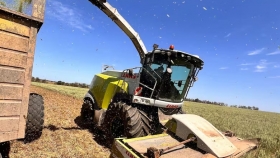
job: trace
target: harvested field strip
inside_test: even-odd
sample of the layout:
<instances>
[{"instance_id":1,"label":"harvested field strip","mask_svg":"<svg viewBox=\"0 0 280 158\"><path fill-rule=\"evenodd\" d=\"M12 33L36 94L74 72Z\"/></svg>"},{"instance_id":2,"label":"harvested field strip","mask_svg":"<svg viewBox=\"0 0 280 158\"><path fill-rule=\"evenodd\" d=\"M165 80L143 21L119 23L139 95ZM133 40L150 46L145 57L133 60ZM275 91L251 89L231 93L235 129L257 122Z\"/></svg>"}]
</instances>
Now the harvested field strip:
<instances>
[{"instance_id":1,"label":"harvested field strip","mask_svg":"<svg viewBox=\"0 0 280 158\"><path fill-rule=\"evenodd\" d=\"M13 158L54 158L61 157L66 158L83 157L91 157L101 158L109 156L109 149L105 148L102 144L102 137L96 135L94 129L89 130L81 128L82 124L79 117L82 100L54 91L48 90L44 88L32 86L31 88L31 92L35 92L42 95L45 101L45 126L41 138L29 144L25 144L20 141L11 141L11 146L10 157Z\"/></svg>"},{"instance_id":2,"label":"harvested field strip","mask_svg":"<svg viewBox=\"0 0 280 158\"><path fill-rule=\"evenodd\" d=\"M88 90L88 88L83 88L67 86L61 85L49 84L34 82L30 83L35 86L41 87L47 89L59 92L66 95L72 96L76 98L80 98L79 99L83 98L86 93Z\"/></svg>"}]
</instances>

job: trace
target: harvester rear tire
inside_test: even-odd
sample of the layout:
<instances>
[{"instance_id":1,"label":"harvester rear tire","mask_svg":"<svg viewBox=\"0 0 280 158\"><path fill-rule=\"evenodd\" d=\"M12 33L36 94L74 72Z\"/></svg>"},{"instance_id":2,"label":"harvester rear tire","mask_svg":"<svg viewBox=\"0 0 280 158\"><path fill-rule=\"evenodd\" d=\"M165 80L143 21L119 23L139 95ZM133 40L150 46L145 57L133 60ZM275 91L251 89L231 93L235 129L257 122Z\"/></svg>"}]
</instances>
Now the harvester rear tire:
<instances>
[{"instance_id":1,"label":"harvester rear tire","mask_svg":"<svg viewBox=\"0 0 280 158\"><path fill-rule=\"evenodd\" d=\"M119 137L123 137L134 138L144 136L150 134L151 128L151 122L150 120L144 112L123 102L119 102L115 103L111 103L107 109L103 124L104 130L105 128L106 138L110 141L111 141L115 138Z\"/></svg>"},{"instance_id":2,"label":"harvester rear tire","mask_svg":"<svg viewBox=\"0 0 280 158\"><path fill-rule=\"evenodd\" d=\"M29 97L28 111L27 118L26 127L25 132L24 143L28 143L33 141L37 139L41 136L43 128L44 122L44 101L42 96L38 94L32 93L31 93Z\"/></svg>"},{"instance_id":3,"label":"harvester rear tire","mask_svg":"<svg viewBox=\"0 0 280 158\"><path fill-rule=\"evenodd\" d=\"M84 100L81 110L80 115L82 119L83 122L84 120L84 123L89 124L93 124L94 116L94 109L92 101L88 99L84 99Z\"/></svg>"}]
</instances>

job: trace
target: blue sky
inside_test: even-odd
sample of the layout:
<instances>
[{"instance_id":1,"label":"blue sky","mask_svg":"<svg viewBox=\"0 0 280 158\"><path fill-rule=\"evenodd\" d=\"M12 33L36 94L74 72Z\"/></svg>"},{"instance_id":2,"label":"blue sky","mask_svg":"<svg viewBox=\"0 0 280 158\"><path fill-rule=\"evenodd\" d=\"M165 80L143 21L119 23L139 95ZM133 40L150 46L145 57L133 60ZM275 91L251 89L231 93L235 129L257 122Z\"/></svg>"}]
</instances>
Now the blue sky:
<instances>
[{"instance_id":1,"label":"blue sky","mask_svg":"<svg viewBox=\"0 0 280 158\"><path fill-rule=\"evenodd\" d=\"M265 1L261 0L229 0L217 1L200 0L160 1L154 0L146 1L132 0L128 1L120 0L110 0L110 4L118 9L120 13L140 35L140 36L149 51L154 43L158 44L161 48L168 48L170 44L174 45L175 49L199 55L205 62L204 68L199 74L199 79L190 90L188 97L224 102L230 105L237 104L237 105L256 106L265 111L280 112L280 33L280 7L280 1L276 0ZM120 70L140 65L139 55L128 37L101 11L86 0L47 0L44 24L38 35L33 72L33 76L58 81L90 83L93 75L100 72L103 64L109 64Z\"/></svg>"}]
</instances>

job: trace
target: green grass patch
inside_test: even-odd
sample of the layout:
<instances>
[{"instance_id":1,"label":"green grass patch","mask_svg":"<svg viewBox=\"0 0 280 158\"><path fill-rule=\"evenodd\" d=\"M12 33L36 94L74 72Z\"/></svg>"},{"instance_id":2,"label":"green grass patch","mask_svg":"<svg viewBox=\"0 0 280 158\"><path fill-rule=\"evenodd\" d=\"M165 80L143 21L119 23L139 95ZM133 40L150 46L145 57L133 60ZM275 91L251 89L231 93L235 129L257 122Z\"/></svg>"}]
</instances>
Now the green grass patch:
<instances>
[{"instance_id":1,"label":"green grass patch","mask_svg":"<svg viewBox=\"0 0 280 158\"><path fill-rule=\"evenodd\" d=\"M34 82L30 83L35 86L36 86L44 88L55 91L57 91L64 94L78 98L82 98L81 99L84 97L88 90L88 88L73 87L69 86L60 85L50 84Z\"/></svg>"},{"instance_id":2,"label":"green grass patch","mask_svg":"<svg viewBox=\"0 0 280 158\"><path fill-rule=\"evenodd\" d=\"M204 118L214 125L218 129L222 131L230 130L237 134L237 136L245 139L252 138L261 138L261 143L259 148L249 153L245 157L255 158L256 157L263 158L267 158L280 157L280 114L276 113L265 112L252 110L229 107L220 106L208 104L191 102L185 102L184 109L187 113L190 113L198 115ZM82 88L65 86L48 84L40 83L31 83L33 85L56 91L72 96L79 98L83 98L88 89L86 88Z\"/></svg>"}]
</instances>

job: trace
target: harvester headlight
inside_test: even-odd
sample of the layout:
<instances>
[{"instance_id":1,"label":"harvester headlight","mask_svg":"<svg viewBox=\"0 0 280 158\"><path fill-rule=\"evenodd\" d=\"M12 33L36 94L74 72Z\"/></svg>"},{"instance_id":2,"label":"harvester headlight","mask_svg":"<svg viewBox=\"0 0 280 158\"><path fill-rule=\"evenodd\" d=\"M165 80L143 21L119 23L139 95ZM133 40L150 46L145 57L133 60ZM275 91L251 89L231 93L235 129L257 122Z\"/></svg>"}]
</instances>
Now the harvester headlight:
<instances>
[{"instance_id":1,"label":"harvester headlight","mask_svg":"<svg viewBox=\"0 0 280 158\"><path fill-rule=\"evenodd\" d=\"M170 73L172 73L172 69L171 68L167 68L167 72Z\"/></svg>"},{"instance_id":2,"label":"harvester headlight","mask_svg":"<svg viewBox=\"0 0 280 158\"><path fill-rule=\"evenodd\" d=\"M167 52L167 55L170 56L171 56L171 52Z\"/></svg>"}]
</instances>

